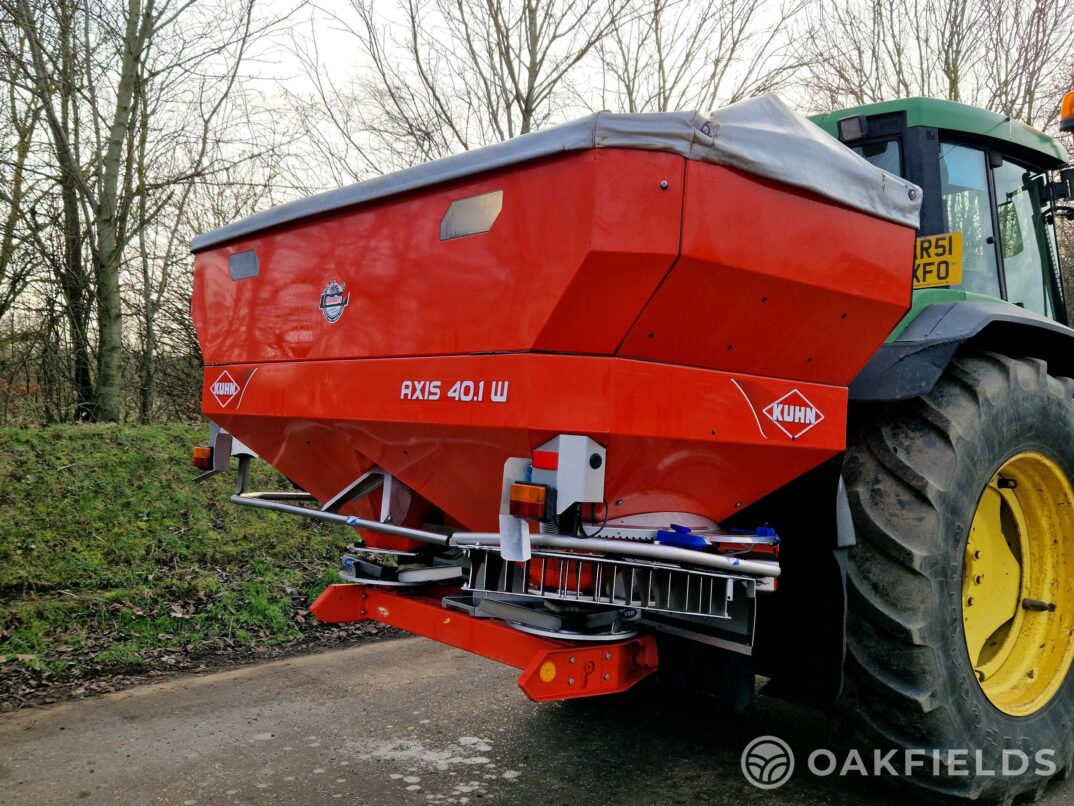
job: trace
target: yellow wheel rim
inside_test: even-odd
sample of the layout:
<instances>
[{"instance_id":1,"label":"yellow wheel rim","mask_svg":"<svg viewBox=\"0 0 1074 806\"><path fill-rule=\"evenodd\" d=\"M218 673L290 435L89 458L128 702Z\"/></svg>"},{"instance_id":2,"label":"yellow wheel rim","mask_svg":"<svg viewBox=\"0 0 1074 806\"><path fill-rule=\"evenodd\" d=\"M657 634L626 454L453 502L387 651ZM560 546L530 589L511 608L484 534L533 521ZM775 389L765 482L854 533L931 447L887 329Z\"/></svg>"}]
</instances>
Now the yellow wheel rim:
<instances>
[{"instance_id":1,"label":"yellow wheel rim","mask_svg":"<svg viewBox=\"0 0 1074 806\"><path fill-rule=\"evenodd\" d=\"M997 709L1014 716L1029 716L1048 704L1065 680L1074 656L1074 495L1068 478L1055 462L1038 452L1023 452L1008 460L992 478L981 495L970 529L965 555L962 591L963 624L968 653L982 690Z\"/></svg>"}]
</instances>

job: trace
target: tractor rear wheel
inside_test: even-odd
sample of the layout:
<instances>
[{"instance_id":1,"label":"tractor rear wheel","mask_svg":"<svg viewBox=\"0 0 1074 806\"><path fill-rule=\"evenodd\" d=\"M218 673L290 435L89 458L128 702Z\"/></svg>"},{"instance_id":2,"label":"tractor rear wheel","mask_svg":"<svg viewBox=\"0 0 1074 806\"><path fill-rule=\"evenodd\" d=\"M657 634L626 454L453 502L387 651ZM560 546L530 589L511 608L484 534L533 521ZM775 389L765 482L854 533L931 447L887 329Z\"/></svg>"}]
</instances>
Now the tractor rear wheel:
<instances>
[{"instance_id":1,"label":"tractor rear wheel","mask_svg":"<svg viewBox=\"0 0 1074 806\"><path fill-rule=\"evenodd\" d=\"M870 749L921 749L928 763L900 781L924 794L1008 802L1021 795L1039 795L1056 772L1070 773L1074 746L1074 515L1074 381L1052 377L1042 361L986 353L958 356L930 394L921 398L855 414L843 469L858 539L848 561L847 653L842 704L857 744ZM934 752L964 751L966 762L948 770L931 762ZM1003 775L1006 749L1008 769L1022 766L1015 754L1027 755L1030 764L1023 774Z\"/></svg>"}]
</instances>

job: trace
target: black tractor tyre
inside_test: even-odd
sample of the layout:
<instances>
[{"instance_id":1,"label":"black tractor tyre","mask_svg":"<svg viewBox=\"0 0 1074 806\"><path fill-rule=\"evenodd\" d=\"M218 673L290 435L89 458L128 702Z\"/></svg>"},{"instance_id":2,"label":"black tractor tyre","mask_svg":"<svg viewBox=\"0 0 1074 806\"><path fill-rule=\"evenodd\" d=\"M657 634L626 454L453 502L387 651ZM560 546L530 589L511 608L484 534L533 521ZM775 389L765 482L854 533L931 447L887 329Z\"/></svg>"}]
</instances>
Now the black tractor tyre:
<instances>
[{"instance_id":1,"label":"black tractor tyre","mask_svg":"<svg viewBox=\"0 0 1074 806\"><path fill-rule=\"evenodd\" d=\"M913 748L928 752L966 749L975 767L974 753L980 749L985 769L1000 770L1004 748L1029 754L1030 770L1020 777L932 775L932 758L909 777L900 772L895 781L933 800L967 799L1001 803L1038 798L1049 783L1032 761L1037 750L1054 750L1055 775L1069 776L1074 755L1074 681L1070 672L1051 701L1031 716L1015 717L996 709L979 685L968 653L962 620L963 570L969 530L983 489L1009 458L1026 450L1045 454L1074 480L1074 380L1050 376L1042 361L984 352L957 356L933 390L921 398L852 412L844 474L858 542L848 557L845 680L839 705L849 728L849 742L871 766L874 751Z\"/></svg>"}]
</instances>

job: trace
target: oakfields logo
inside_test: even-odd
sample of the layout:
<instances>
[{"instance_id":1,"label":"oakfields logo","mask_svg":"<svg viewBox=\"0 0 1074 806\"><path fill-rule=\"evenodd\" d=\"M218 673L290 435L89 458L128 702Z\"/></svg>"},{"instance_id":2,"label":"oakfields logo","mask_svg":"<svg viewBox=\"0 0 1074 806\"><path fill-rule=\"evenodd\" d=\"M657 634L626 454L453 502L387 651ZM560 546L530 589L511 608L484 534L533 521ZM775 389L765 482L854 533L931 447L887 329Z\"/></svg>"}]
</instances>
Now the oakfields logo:
<instances>
[{"instance_id":1,"label":"oakfields logo","mask_svg":"<svg viewBox=\"0 0 1074 806\"><path fill-rule=\"evenodd\" d=\"M746 780L759 789L770 790L778 788L785 784L793 774L795 763L794 755L787 743L777 737L763 736L752 741L744 750L741 759L741 767Z\"/></svg>"},{"instance_id":2,"label":"oakfields logo","mask_svg":"<svg viewBox=\"0 0 1074 806\"><path fill-rule=\"evenodd\" d=\"M763 409L764 414L788 436L796 440L825 419L823 413L817 408L797 389L793 390L780 398Z\"/></svg>"},{"instance_id":3,"label":"oakfields logo","mask_svg":"<svg viewBox=\"0 0 1074 806\"><path fill-rule=\"evenodd\" d=\"M806 768L815 777L882 777L910 777L916 775L953 778L968 777L1018 777L1031 774L1047 779L1057 774L1056 751L1049 749L1039 750L1031 755L1018 749L1004 749L997 760L987 761L982 750L909 748L901 750L848 751L841 757L829 749L816 749L806 759ZM754 787L767 790L779 788L789 781L795 769L795 757L790 747L778 737L762 736L752 741L743 751L741 765L744 776Z\"/></svg>"}]
</instances>

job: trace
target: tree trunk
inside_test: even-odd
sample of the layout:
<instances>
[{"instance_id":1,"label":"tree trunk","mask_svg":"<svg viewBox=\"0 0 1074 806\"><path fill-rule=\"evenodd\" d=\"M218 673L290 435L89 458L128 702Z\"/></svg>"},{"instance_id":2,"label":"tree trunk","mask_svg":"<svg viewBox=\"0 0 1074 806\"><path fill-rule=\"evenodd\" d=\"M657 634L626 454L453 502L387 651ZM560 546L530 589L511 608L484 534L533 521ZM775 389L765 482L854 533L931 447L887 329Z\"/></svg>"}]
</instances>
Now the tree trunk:
<instances>
[{"instance_id":1,"label":"tree trunk","mask_svg":"<svg viewBox=\"0 0 1074 806\"><path fill-rule=\"evenodd\" d=\"M74 420L83 422L95 419L94 394L91 370L91 352L88 335L89 315L87 299L87 281L83 265L81 220L77 191L72 180L64 171L61 180L61 193L63 205L64 252L60 280L70 332L73 355L72 378L75 395Z\"/></svg>"},{"instance_id":2,"label":"tree trunk","mask_svg":"<svg viewBox=\"0 0 1074 806\"><path fill-rule=\"evenodd\" d=\"M98 243L99 257L96 269L97 313L98 323L98 350L96 396L96 414L98 420L116 422L122 418L122 302L119 275L119 258L113 226L109 223L98 226Z\"/></svg>"},{"instance_id":3,"label":"tree trunk","mask_svg":"<svg viewBox=\"0 0 1074 806\"><path fill-rule=\"evenodd\" d=\"M156 367L155 356L157 346L156 342L155 311L151 294L144 293L145 310L144 337L142 363L142 373L140 393L140 422L148 425L152 420L153 398L154 400ZM148 282L145 287L150 288Z\"/></svg>"},{"instance_id":4,"label":"tree trunk","mask_svg":"<svg viewBox=\"0 0 1074 806\"><path fill-rule=\"evenodd\" d=\"M98 323L99 333L97 389L96 401L98 418L105 421L120 421L123 412L122 387L122 300L119 275L122 258L118 216L123 147L130 133L138 87L140 61L146 44L152 34L154 0L147 0L144 9L139 0L128 0L124 41L126 45L117 86L114 111L102 160L102 178L96 214L97 248L95 271L97 284Z\"/></svg>"}]
</instances>

